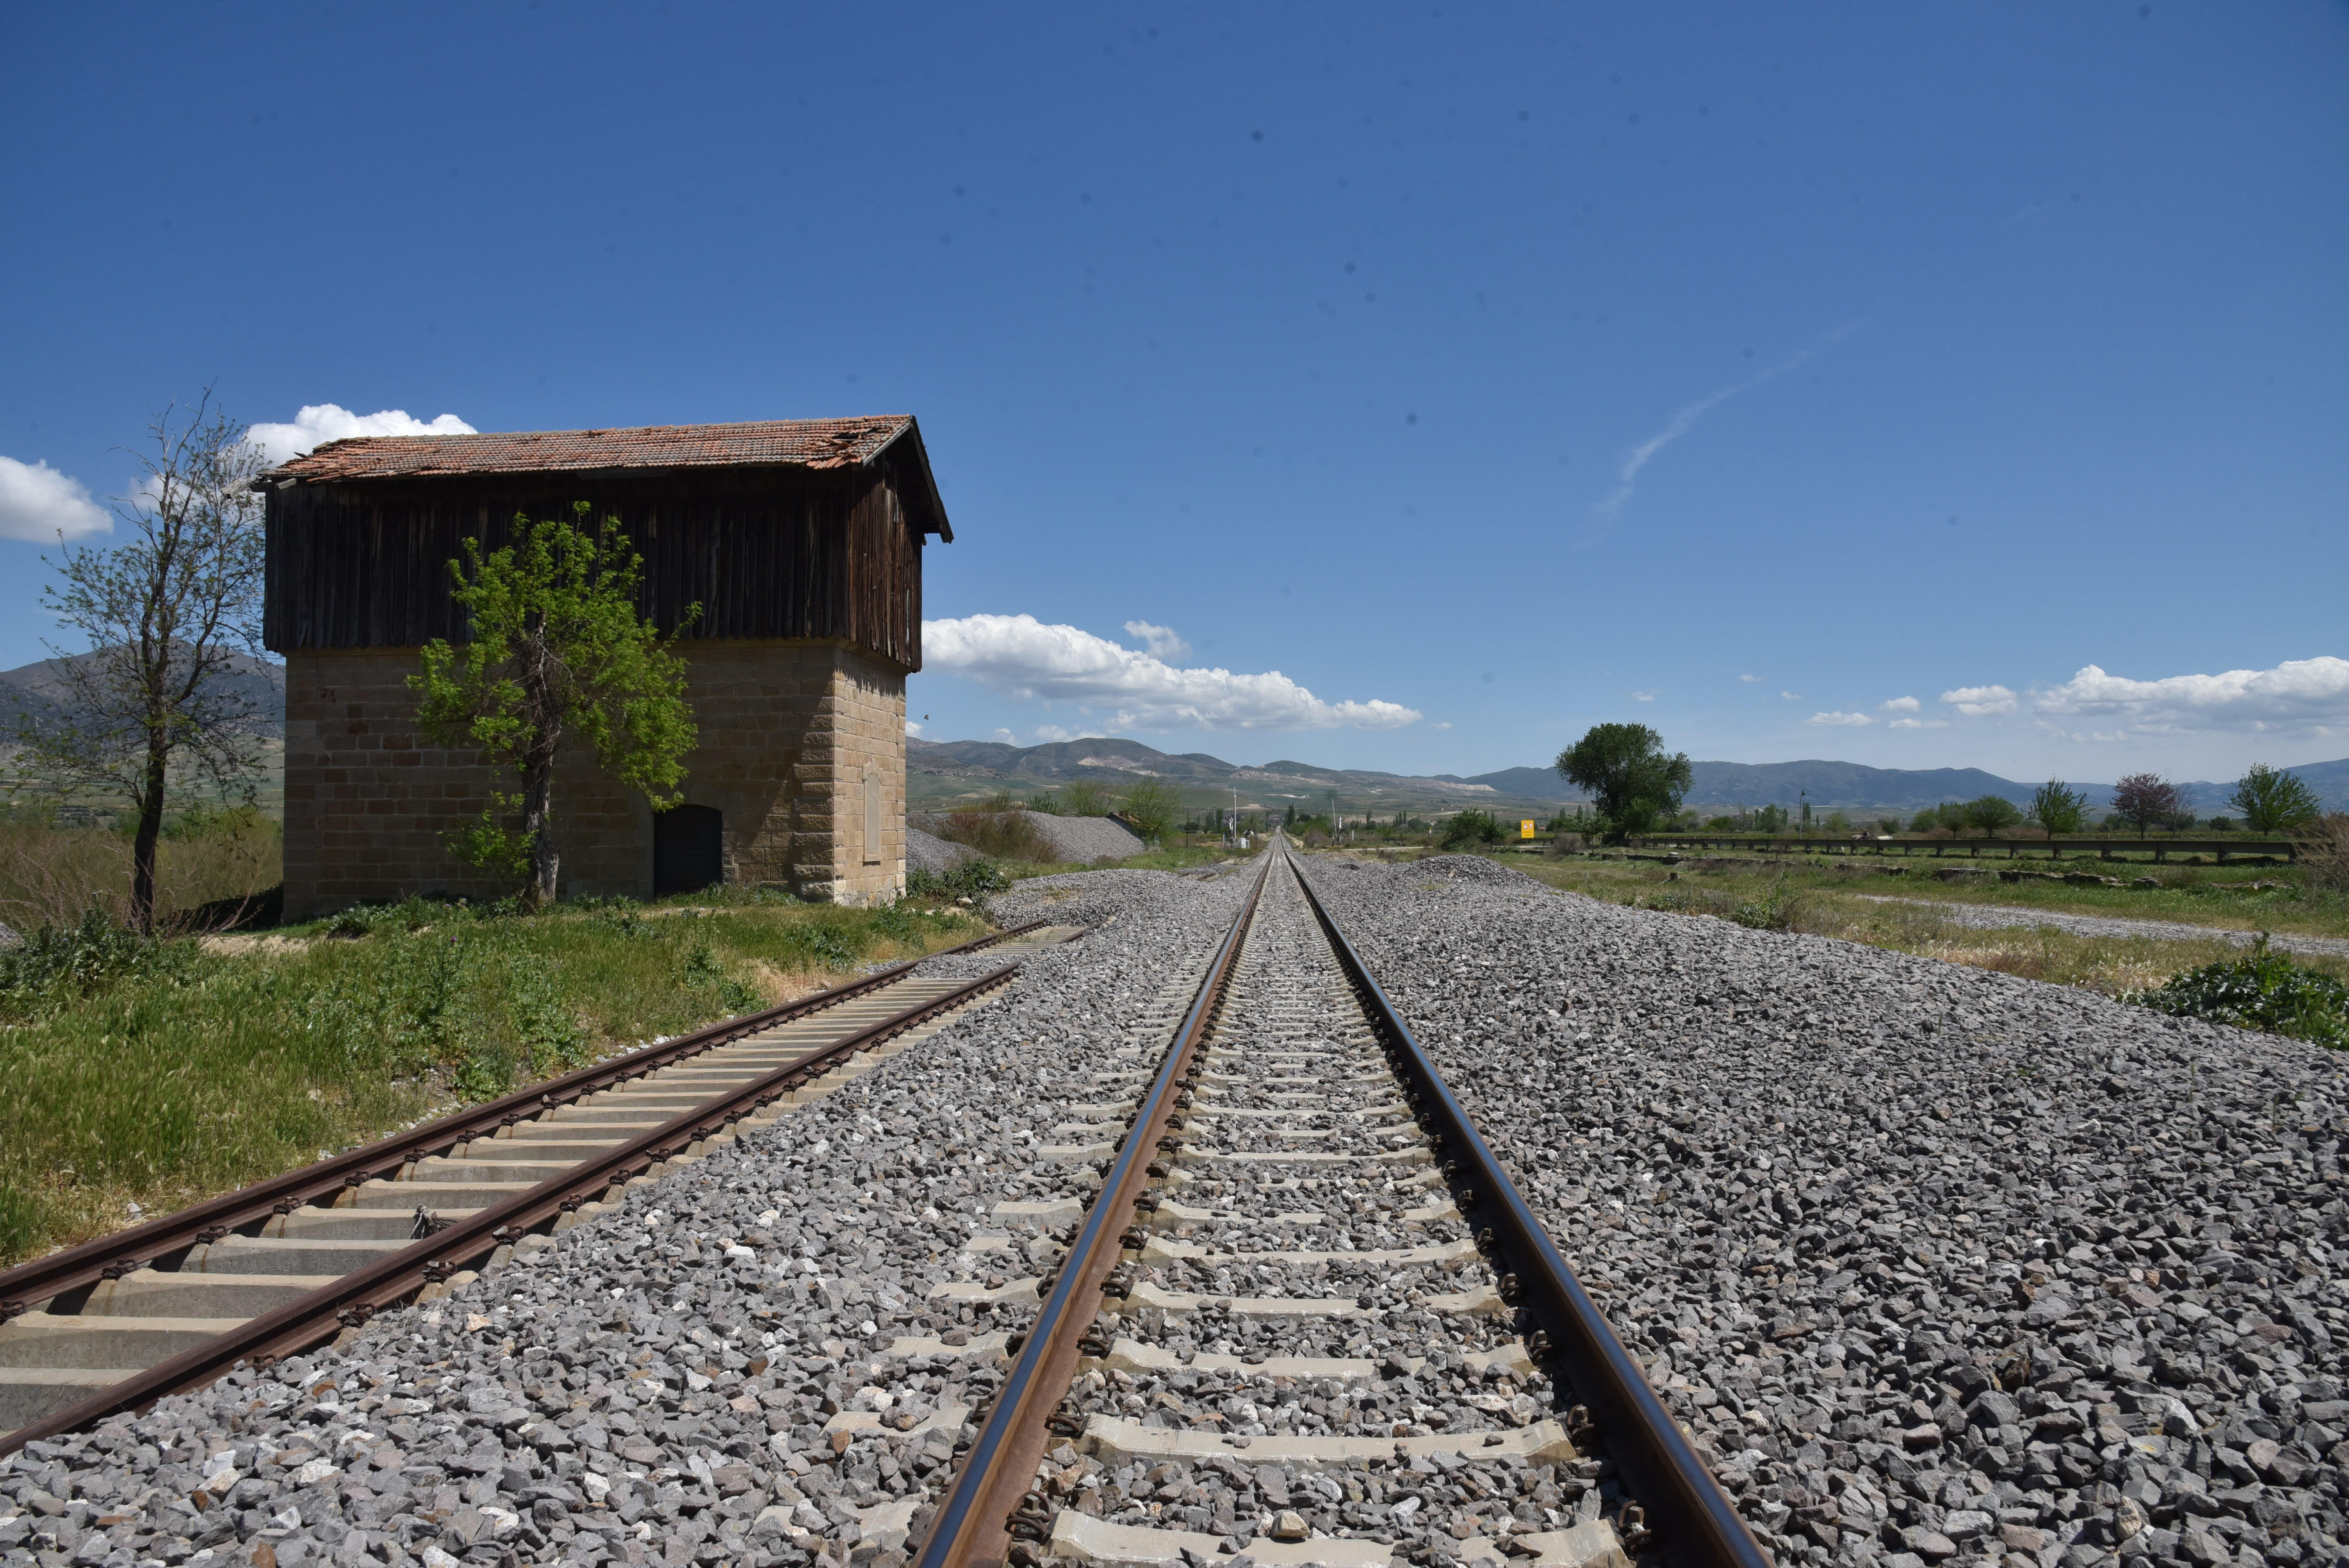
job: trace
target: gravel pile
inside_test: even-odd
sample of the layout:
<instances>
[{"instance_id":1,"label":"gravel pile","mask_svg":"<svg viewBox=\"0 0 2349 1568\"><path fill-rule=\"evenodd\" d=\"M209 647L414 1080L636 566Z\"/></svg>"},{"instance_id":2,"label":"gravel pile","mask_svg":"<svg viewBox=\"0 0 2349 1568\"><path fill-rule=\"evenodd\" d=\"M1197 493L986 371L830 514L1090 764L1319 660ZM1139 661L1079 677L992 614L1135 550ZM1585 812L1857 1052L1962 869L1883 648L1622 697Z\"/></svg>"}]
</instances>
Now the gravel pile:
<instances>
[{"instance_id":1,"label":"gravel pile","mask_svg":"<svg viewBox=\"0 0 2349 1568\"><path fill-rule=\"evenodd\" d=\"M2249 946L2259 934L2189 923L2124 917L2093 916L2008 906L1957 903L1936 900L1905 899L1889 895L1860 894L1871 902L1894 903L1940 911L1954 923L1977 929L2044 927L2086 936L2179 940L2217 940ZM2270 934L2270 945L2279 951L2349 957L2349 940L2284 934Z\"/></svg>"},{"instance_id":2,"label":"gravel pile","mask_svg":"<svg viewBox=\"0 0 2349 1568\"><path fill-rule=\"evenodd\" d=\"M1123 825L1108 818L1059 816L1029 810L1013 813L1024 819L1061 861L1089 863L1104 860L1121 860L1143 853L1147 846ZM934 832L947 825L947 813L925 813L909 818L909 828Z\"/></svg>"},{"instance_id":3,"label":"gravel pile","mask_svg":"<svg viewBox=\"0 0 2349 1568\"><path fill-rule=\"evenodd\" d=\"M905 861L907 870L943 874L968 861L978 858L978 851L968 846L938 838L920 829L908 826L906 833Z\"/></svg>"},{"instance_id":4,"label":"gravel pile","mask_svg":"<svg viewBox=\"0 0 2349 1568\"><path fill-rule=\"evenodd\" d=\"M1443 858L1399 867L1309 872L1627 1341L1780 1561L2035 1565L2343 1562L2349 1369L2344 1364L2343 1080L2339 1058L2292 1041L2149 1013L2081 992L1830 941L1561 896L1485 861Z\"/></svg>"},{"instance_id":5,"label":"gravel pile","mask_svg":"<svg viewBox=\"0 0 2349 1568\"><path fill-rule=\"evenodd\" d=\"M1025 813L1040 836L1051 845L1055 853L1064 861L1087 862L1127 858L1143 853L1146 847L1142 840L1120 824L1107 818L1067 817L1030 812Z\"/></svg>"},{"instance_id":6,"label":"gravel pile","mask_svg":"<svg viewBox=\"0 0 2349 1568\"><path fill-rule=\"evenodd\" d=\"M1033 1313L1033 1279L1075 1216L1048 1205L1082 1196L1098 1178L1086 1162L1047 1153L1073 1104L1112 1098L1095 1074L1130 1070L1119 1050L1131 1022L1211 955L1247 887L1126 872L1020 889L1003 903L1067 922L1109 922L1077 944L1035 955L1009 992L820 1100L672 1175L433 1303L379 1315L345 1347L253 1372L0 1461L0 1562L95 1568L256 1563L271 1568L580 1563L892 1563L999 1375L997 1349ZM938 973L974 974L1002 959L982 953L938 961ZM1004 1202L1040 1206L1006 1219Z\"/></svg>"}]
</instances>

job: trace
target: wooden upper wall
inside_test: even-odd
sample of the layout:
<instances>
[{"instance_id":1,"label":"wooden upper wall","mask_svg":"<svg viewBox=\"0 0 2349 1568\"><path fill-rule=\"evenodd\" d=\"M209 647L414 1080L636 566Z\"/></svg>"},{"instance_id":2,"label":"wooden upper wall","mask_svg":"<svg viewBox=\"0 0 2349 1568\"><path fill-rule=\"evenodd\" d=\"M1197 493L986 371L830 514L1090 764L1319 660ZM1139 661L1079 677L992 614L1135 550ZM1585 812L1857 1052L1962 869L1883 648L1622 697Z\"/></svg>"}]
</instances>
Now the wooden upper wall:
<instances>
[{"instance_id":1,"label":"wooden upper wall","mask_svg":"<svg viewBox=\"0 0 2349 1568\"><path fill-rule=\"evenodd\" d=\"M415 646L437 637L462 641L465 621L451 596L450 562L463 560L468 538L492 551L511 540L515 517L571 520L575 501L589 502L592 519L615 518L644 562L641 606L664 631L677 627L688 605L701 605L686 639L817 639L843 641L909 672L920 668L921 555L926 532L950 537L917 438L889 441L859 460L823 464L694 462L678 466L592 469L574 466L456 471L356 449L391 442L338 442L268 475L265 642L274 650ZM395 438L398 441L485 442L504 438Z\"/></svg>"}]
</instances>

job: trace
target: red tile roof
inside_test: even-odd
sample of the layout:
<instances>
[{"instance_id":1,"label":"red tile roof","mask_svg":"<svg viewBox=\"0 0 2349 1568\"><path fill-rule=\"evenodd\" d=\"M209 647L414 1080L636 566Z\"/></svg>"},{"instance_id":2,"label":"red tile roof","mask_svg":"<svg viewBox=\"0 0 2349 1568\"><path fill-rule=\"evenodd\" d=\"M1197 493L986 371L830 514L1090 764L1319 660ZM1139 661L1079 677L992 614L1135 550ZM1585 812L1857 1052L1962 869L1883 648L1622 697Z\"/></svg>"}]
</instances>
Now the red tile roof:
<instances>
[{"instance_id":1,"label":"red tile roof","mask_svg":"<svg viewBox=\"0 0 2349 1568\"><path fill-rule=\"evenodd\" d=\"M910 416L557 431L357 438L328 442L275 469L274 477L305 482L409 477L546 471L768 465L833 469L866 462L916 426Z\"/></svg>"}]
</instances>

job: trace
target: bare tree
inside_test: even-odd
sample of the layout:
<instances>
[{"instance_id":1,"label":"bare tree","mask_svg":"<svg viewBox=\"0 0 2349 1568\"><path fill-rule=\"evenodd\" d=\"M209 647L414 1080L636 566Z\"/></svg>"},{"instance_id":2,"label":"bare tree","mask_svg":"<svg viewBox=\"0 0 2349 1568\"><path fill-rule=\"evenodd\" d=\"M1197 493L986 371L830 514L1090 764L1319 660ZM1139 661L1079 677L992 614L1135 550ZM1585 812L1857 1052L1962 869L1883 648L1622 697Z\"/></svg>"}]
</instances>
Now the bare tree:
<instances>
[{"instance_id":1,"label":"bare tree","mask_svg":"<svg viewBox=\"0 0 2349 1568\"><path fill-rule=\"evenodd\" d=\"M267 463L207 390L192 407L174 403L150 426L151 447L131 453L147 473L137 490L114 506L133 537L110 550L65 546L52 565L58 581L43 590L43 606L88 640L88 651L72 655L51 644L57 696L49 710L16 718L23 759L65 786L109 791L126 799L136 814L129 919L143 933L154 926L157 847L170 789L188 774L249 799L263 756L264 712L235 673L237 657L259 650L264 555L261 500L249 482Z\"/></svg>"}]
</instances>

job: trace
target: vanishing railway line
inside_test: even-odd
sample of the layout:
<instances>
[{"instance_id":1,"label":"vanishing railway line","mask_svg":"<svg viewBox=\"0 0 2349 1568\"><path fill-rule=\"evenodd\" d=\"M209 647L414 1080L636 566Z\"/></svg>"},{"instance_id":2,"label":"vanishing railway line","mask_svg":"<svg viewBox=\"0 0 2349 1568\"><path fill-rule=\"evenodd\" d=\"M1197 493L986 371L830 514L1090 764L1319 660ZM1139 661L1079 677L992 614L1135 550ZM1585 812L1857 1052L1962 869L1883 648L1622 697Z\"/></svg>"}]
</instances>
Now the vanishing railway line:
<instances>
[{"instance_id":1,"label":"vanishing railway line","mask_svg":"<svg viewBox=\"0 0 2349 1568\"><path fill-rule=\"evenodd\" d=\"M920 1568L1067 1560L1110 1564L1196 1562L1241 1552L1261 1563L1381 1568L1397 1555L1375 1526L1417 1511L1421 1476L1458 1476L1472 1499L1504 1491L1504 1541L1468 1536L1463 1552L1552 1564L1609 1563L1650 1551L1672 1564L1760 1564L1767 1560L1361 961L1277 841L1186 1013L1155 1065L1102 1073L1098 1120L1061 1132L1108 1141L1115 1156L1059 1264L1036 1282L1042 1305L918 1553ZM1158 1498L1144 1524L1105 1520L1087 1498L1105 1465L1141 1467ZM1157 1380L1154 1400L1132 1396L1135 1373Z\"/></svg>"},{"instance_id":2,"label":"vanishing railway line","mask_svg":"<svg viewBox=\"0 0 2349 1568\"><path fill-rule=\"evenodd\" d=\"M857 1057L936 1031L948 1014L1013 978L1019 955L1082 934L1040 922L946 951L996 948L1013 961L968 982L916 976L910 962L788 1004L607 1059L506 1098L0 1274L0 1455L209 1381L237 1365L281 1359L335 1337L388 1305L440 1293L598 1212L628 1183L656 1178L866 1071Z\"/></svg>"}]
</instances>

